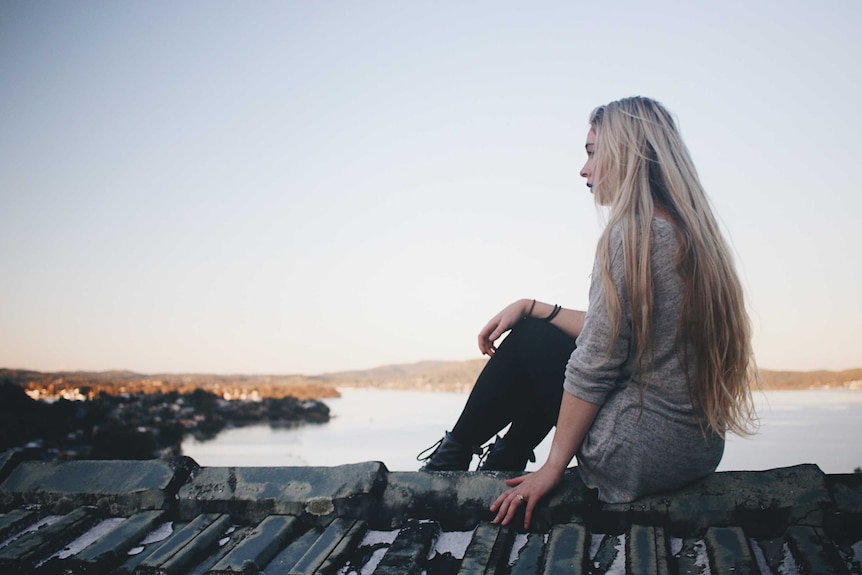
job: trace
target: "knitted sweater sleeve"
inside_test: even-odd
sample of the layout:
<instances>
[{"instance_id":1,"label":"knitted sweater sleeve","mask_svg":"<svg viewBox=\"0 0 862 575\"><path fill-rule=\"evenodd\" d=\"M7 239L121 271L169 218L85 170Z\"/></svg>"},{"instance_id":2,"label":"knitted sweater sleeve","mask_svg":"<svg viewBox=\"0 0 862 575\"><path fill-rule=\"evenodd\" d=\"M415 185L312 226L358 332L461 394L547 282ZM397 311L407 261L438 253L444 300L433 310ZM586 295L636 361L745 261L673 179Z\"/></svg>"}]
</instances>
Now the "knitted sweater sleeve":
<instances>
[{"instance_id":1,"label":"knitted sweater sleeve","mask_svg":"<svg viewBox=\"0 0 862 575\"><path fill-rule=\"evenodd\" d=\"M565 391L587 402L602 405L610 392L630 377L628 363L632 333L630 305L625 283L624 261L621 236L618 230L611 230L611 255L610 270L612 282L620 302L622 317L618 336L611 346L612 333L601 268L597 257L592 271L589 304L582 331L577 340L577 346L567 363L564 385Z\"/></svg>"}]
</instances>

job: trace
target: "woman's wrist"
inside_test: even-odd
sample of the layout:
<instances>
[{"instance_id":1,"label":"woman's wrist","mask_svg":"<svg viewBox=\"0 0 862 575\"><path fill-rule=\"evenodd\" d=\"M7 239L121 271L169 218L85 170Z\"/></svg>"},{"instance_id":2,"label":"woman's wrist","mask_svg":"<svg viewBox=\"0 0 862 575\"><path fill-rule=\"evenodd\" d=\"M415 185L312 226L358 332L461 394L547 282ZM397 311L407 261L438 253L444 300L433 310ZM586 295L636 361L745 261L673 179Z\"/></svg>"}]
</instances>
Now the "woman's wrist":
<instances>
[{"instance_id":1,"label":"woman's wrist","mask_svg":"<svg viewBox=\"0 0 862 575\"><path fill-rule=\"evenodd\" d=\"M568 462L562 463L562 465L560 461L553 461L550 456L542 466L546 472L550 473L560 478L563 476L571 460Z\"/></svg>"},{"instance_id":2,"label":"woman's wrist","mask_svg":"<svg viewBox=\"0 0 862 575\"><path fill-rule=\"evenodd\" d=\"M531 300L523 299L518 301L521 305L523 319L534 317L550 322L557 316L562 309L561 305L551 305L540 302L534 299ZM547 311L549 307L551 311Z\"/></svg>"}]
</instances>

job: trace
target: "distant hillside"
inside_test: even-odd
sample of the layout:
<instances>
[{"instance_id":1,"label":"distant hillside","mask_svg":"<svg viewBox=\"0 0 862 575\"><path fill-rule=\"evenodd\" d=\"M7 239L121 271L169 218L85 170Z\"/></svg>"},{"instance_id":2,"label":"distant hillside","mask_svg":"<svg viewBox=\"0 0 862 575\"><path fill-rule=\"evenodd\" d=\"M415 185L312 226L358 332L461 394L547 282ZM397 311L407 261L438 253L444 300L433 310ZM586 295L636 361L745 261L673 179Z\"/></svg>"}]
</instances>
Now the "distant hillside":
<instances>
[{"instance_id":1,"label":"distant hillside","mask_svg":"<svg viewBox=\"0 0 862 575\"><path fill-rule=\"evenodd\" d=\"M139 374L128 371L47 373L25 370L0 369L0 382L7 381L42 395L56 397L68 390L80 390L79 395L95 396L102 392L114 395L121 393L155 393L165 391L178 391L189 394L196 389L203 389L228 398L290 396L302 399L317 399L338 396L337 387L351 387L456 392L468 392L487 361L486 357L467 361L425 361L408 364L382 366L370 369L329 373L318 375L228 375L200 374ZM862 368L842 371L781 371L761 370L762 387L769 390L790 389L818 389L831 388L862 389Z\"/></svg>"},{"instance_id":2,"label":"distant hillside","mask_svg":"<svg viewBox=\"0 0 862 575\"><path fill-rule=\"evenodd\" d=\"M780 371L760 370L764 389L806 389L839 388L862 389L862 369L851 369L842 371L828 371L824 370L814 371Z\"/></svg>"},{"instance_id":3,"label":"distant hillside","mask_svg":"<svg viewBox=\"0 0 862 575\"><path fill-rule=\"evenodd\" d=\"M487 362L485 358L457 362L435 361L426 361L408 364L382 366L366 370L341 372L325 374L314 378L318 381L339 387L368 387L384 389L406 389L428 391L466 392L470 390L479 374Z\"/></svg>"},{"instance_id":4,"label":"distant hillside","mask_svg":"<svg viewBox=\"0 0 862 575\"><path fill-rule=\"evenodd\" d=\"M428 361L411 364L383 366L366 370L333 373L317 376L314 380L340 387L374 387L388 389L410 389L448 391L469 391L487 361L485 358L458 362ZM764 389L775 390L792 390L833 388L862 389L862 368L840 371L782 371L760 370L761 382Z\"/></svg>"}]
</instances>

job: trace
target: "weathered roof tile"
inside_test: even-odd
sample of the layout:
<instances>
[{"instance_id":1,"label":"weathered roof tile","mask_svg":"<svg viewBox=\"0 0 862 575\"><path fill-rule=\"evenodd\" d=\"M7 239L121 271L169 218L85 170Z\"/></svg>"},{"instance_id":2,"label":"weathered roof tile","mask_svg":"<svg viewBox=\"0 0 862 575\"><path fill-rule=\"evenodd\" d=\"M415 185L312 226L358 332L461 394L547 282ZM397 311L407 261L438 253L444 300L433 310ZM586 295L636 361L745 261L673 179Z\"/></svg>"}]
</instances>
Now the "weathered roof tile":
<instances>
[{"instance_id":1,"label":"weathered roof tile","mask_svg":"<svg viewBox=\"0 0 862 575\"><path fill-rule=\"evenodd\" d=\"M494 573L506 563L514 537L514 532L509 528L487 523L480 523L475 531L464 556L459 573L461 575L482 575L487 572Z\"/></svg>"},{"instance_id":2,"label":"weathered roof tile","mask_svg":"<svg viewBox=\"0 0 862 575\"><path fill-rule=\"evenodd\" d=\"M75 505L93 505L112 515L126 515L133 511L144 509L162 509L168 504L178 482L184 481L189 474L186 470L166 461L157 460L137 461L98 461L83 460L60 463L21 462L0 485L0 502L5 505L18 505L26 503L36 503L44 505L54 513L67 513Z\"/></svg>"},{"instance_id":3,"label":"weathered roof tile","mask_svg":"<svg viewBox=\"0 0 862 575\"><path fill-rule=\"evenodd\" d=\"M301 531L296 538L289 542L269 564L264 568L276 573L287 573L306 555L324 531L324 529L319 527L312 527L304 531Z\"/></svg>"},{"instance_id":4,"label":"weathered roof tile","mask_svg":"<svg viewBox=\"0 0 862 575\"><path fill-rule=\"evenodd\" d=\"M786 540L796 562L802 569L804 573L818 573L824 575L843 574L848 572L844 569L840 569L842 561L837 551L829 539L820 529L807 526L794 526L789 528L786 533Z\"/></svg>"},{"instance_id":5,"label":"weathered roof tile","mask_svg":"<svg viewBox=\"0 0 862 575\"><path fill-rule=\"evenodd\" d=\"M16 539L0 550L0 569L5 573L22 572L26 573L33 569L43 560L47 560L53 554L97 522L99 517L95 509L90 507L79 507L58 521Z\"/></svg>"},{"instance_id":6,"label":"weathered roof tile","mask_svg":"<svg viewBox=\"0 0 862 575\"><path fill-rule=\"evenodd\" d=\"M669 575L668 558L669 553L663 529L655 526L634 524L629 526L625 548L625 563L627 572L640 573L646 575Z\"/></svg>"},{"instance_id":7,"label":"weathered roof tile","mask_svg":"<svg viewBox=\"0 0 862 575\"><path fill-rule=\"evenodd\" d=\"M179 574L183 573L197 560L202 560L210 549L214 547L230 525L231 521L229 515L209 514L204 514L197 517L166 540L137 567L136 571L144 575Z\"/></svg>"},{"instance_id":8,"label":"weathered roof tile","mask_svg":"<svg viewBox=\"0 0 862 575\"><path fill-rule=\"evenodd\" d=\"M742 575L753 575L758 573L756 562L747 538L743 530L738 527L709 527L704 538L711 565L714 565L719 573L732 573Z\"/></svg>"},{"instance_id":9,"label":"weathered roof tile","mask_svg":"<svg viewBox=\"0 0 862 575\"><path fill-rule=\"evenodd\" d=\"M439 526L434 522L410 520L400 531L388 548L374 571L375 575L420 575L424 569L423 561L429 554L431 547L439 532Z\"/></svg>"},{"instance_id":10,"label":"weathered roof tile","mask_svg":"<svg viewBox=\"0 0 862 575\"><path fill-rule=\"evenodd\" d=\"M526 534L522 536L524 540L514 557L515 560L511 570L510 575L535 575L539 572L545 549L544 534Z\"/></svg>"},{"instance_id":11,"label":"weathered roof tile","mask_svg":"<svg viewBox=\"0 0 862 575\"><path fill-rule=\"evenodd\" d=\"M266 518L252 530L250 534L246 537L212 568L211 572L215 575L246 572L255 569L259 570L266 566L285 545L298 526L299 521L296 517L287 515L273 515Z\"/></svg>"},{"instance_id":12,"label":"weathered roof tile","mask_svg":"<svg viewBox=\"0 0 862 575\"><path fill-rule=\"evenodd\" d=\"M588 560L589 541L587 531L584 525L578 524L563 524L554 526L550 532L542 570L542 574L577 572L583 570Z\"/></svg>"},{"instance_id":13,"label":"weathered roof tile","mask_svg":"<svg viewBox=\"0 0 862 575\"><path fill-rule=\"evenodd\" d=\"M25 527L33 523L38 515L35 511L28 509L13 509L12 511L0 517L0 541L4 540L12 533L21 531Z\"/></svg>"},{"instance_id":14,"label":"weathered roof tile","mask_svg":"<svg viewBox=\"0 0 862 575\"><path fill-rule=\"evenodd\" d=\"M357 543L364 533L366 527L362 522L346 519L336 518L318 537L305 553L289 570L289 575L314 575L327 563L332 563L329 559L333 555L337 558L344 552L345 548ZM346 562L346 557L341 558Z\"/></svg>"},{"instance_id":15,"label":"weathered roof tile","mask_svg":"<svg viewBox=\"0 0 862 575\"><path fill-rule=\"evenodd\" d=\"M118 563L129 550L142 540L144 536L155 528L158 523L162 521L166 514L164 510L155 510L151 511L144 511L134 514L93 544L87 547L74 557L70 564L75 571L82 572L98 572L110 565Z\"/></svg>"},{"instance_id":16,"label":"weathered roof tile","mask_svg":"<svg viewBox=\"0 0 862 575\"><path fill-rule=\"evenodd\" d=\"M376 502L376 493L386 484L386 467L380 462L366 462L329 468L311 467L284 467L276 468L254 467L201 468L193 473L190 479L178 492L180 517L187 520L200 513L213 512L229 513L245 522L256 523L273 514L303 516L319 519L318 524L326 525L335 517L366 517Z\"/></svg>"},{"instance_id":17,"label":"weathered roof tile","mask_svg":"<svg viewBox=\"0 0 862 575\"><path fill-rule=\"evenodd\" d=\"M532 575L566 572L613 573L771 573L785 572L862 573L862 476L826 476L814 465L761 471L718 473L687 488L622 505L602 505L580 480L576 470L570 470L554 495L537 507L531 532L520 530L520 518L505 529L492 524L488 507L503 488L502 479L512 474L388 472L382 463L370 462L327 468L198 468L193 461L73 462L47 465L18 461L2 453L0 465L13 465L0 489L0 573L48 574L67 573L222 575L230 573L355 574L360 573L450 575L465 573Z\"/></svg>"}]
</instances>

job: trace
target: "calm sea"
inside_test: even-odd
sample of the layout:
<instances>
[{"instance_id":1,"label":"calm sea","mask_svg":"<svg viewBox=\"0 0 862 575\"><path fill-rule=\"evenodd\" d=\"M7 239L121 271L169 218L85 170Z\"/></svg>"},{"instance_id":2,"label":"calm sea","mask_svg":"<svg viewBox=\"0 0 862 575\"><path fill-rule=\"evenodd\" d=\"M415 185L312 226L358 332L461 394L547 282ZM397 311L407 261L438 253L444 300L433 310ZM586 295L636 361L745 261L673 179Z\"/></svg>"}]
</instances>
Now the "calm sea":
<instances>
[{"instance_id":1,"label":"calm sea","mask_svg":"<svg viewBox=\"0 0 862 575\"><path fill-rule=\"evenodd\" d=\"M422 449L433 444L455 423L466 398L464 394L403 391L384 391L346 388L341 390L342 397L325 401L330 406L332 418L328 424L300 426L292 429L274 429L265 424L223 431L213 440L201 442L191 439L183 442L182 451L203 466L327 466L366 461L382 461L390 471L416 471L421 464L414 458ZM748 440L730 435L720 470L759 470L805 463L817 463L825 473L850 473L862 463L862 390L810 390L806 391L773 391L756 396L761 423L760 432ZM536 450L538 463L529 465L528 469L535 469L547 455L551 439L550 435Z\"/></svg>"}]
</instances>

